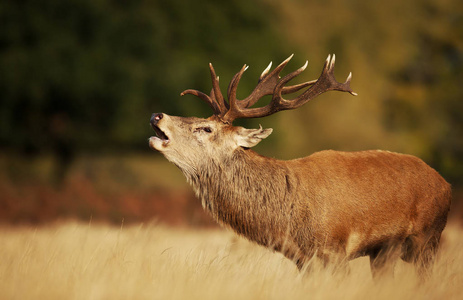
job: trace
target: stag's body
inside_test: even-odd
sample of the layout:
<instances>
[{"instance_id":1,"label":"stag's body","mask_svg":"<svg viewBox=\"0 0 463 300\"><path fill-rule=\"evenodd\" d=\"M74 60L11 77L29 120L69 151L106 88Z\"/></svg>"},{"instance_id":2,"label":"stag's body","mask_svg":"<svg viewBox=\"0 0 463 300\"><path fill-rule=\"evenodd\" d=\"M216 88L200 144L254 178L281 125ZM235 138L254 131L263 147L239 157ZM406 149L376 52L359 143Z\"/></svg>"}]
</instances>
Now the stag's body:
<instances>
[{"instance_id":1,"label":"stag's body","mask_svg":"<svg viewBox=\"0 0 463 300\"><path fill-rule=\"evenodd\" d=\"M301 268L314 256L320 258L325 263L341 264L360 256L369 255L373 273L383 270L387 262L399 258L415 263L421 271L426 270L434 258L441 233L445 226L451 198L451 187L438 173L421 160L413 156L383 151L344 152L332 151L322 151L300 159L284 161L262 156L249 149L271 133L271 129L247 129L232 126L228 120L216 115L207 119L174 117L163 114L154 114L151 121L153 127L161 138L153 137L150 142L151 147L160 151L182 170L203 205L219 223L228 226L238 233L259 244L280 252L293 261ZM350 91L347 80L344 90ZM267 114L265 109L259 113Z\"/></svg>"},{"instance_id":2,"label":"stag's body","mask_svg":"<svg viewBox=\"0 0 463 300\"><path fill-rule=\"evenodd\" d=\"M219 223L229 226L238 233L259 244L279 251L302 267L315 254L326 262L341 263L360 256L369 255L374 261L380 253L385 255L400 254L406 259L418 258L417 253L432 255L446 222L450 186L436 172L417 157L383 151L346 152L323 151L301 159L282 161L261 156L249 149L239 149L223 161L208 161L206 165L193 174L185 173L204 206ZM419 263L425 263L430 257L421 256ZM428 189L422 188L425 183Z\"/></svg>"}]
</instances>

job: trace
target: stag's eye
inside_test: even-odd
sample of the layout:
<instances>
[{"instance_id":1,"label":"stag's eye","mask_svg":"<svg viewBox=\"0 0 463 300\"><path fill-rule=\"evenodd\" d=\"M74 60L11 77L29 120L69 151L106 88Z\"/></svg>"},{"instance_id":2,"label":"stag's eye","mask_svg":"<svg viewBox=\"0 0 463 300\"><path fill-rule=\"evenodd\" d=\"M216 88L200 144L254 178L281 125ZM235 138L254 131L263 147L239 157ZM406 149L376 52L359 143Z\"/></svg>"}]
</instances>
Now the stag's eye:
<instances>
[{"instance_id":1,"label":"stag's eye","mask_svg":"<svg viewBox=\"0 0 463 300\"><path fill-rule=\"evenodd\" d=\"M208 133L212 133L212 131L211 127L207 126L205 127L199 127L194 129L194 132L201 132L203 131Z\"/></svg>"}]
</instances>

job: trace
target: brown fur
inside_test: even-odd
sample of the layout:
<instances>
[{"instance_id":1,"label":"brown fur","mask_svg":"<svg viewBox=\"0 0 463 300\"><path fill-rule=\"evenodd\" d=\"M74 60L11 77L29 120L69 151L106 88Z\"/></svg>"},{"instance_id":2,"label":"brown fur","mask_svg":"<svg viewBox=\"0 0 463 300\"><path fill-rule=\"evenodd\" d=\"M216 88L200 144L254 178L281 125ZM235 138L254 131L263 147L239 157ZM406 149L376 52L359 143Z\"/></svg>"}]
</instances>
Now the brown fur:
<instances>
[{"instance_id":1,"label":"brown fur","mask_svg":"<svg viewBox=\"0 0 463 300\"><path fill-rule=\"evenodd\" d=\"M150 145L161 152L182 170L205 207L219 223L228 226L238 233L259 244L281 252L301 268L315 255L325 263L343 263L356 257L369 255L374 275L386 268L386 263L400 257L406 261L415 263L421 273L427 270L434 257L441 233L445 226L451 199L451 187L436 171L414 156L382 151L343 152L333 151L322 151L300 159L282 161L262 156L240 144L258 136L261 140L271 133L262 129L244 133L245 129L224 124L214 119L181 118L164 115L163 119L153 125L159 127L170 139L165 146L150 140ZM204 126L212 127L212 133L200 133Z\"/></svg>"}]
</instances>

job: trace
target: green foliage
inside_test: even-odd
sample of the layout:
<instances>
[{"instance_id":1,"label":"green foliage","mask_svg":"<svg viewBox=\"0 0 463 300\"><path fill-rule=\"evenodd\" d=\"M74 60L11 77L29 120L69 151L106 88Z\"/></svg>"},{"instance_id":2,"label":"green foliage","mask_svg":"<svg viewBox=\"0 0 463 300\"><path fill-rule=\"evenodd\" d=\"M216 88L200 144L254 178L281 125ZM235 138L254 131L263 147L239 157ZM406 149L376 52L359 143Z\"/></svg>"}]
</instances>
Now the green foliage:
<instances>
[{"instance_id":1,"label":"green foliage","mask_svg":"<svg viewBox=\"0 0 463 300\"><path fill-rule=\"evenodd\" d=\"M278 53L279 44L275 42L278 38L268 26L273 13L264 5L243 0L220 3L208 0L194 1L173 0L149 1L72 0L62 1L47 0L43 1L7 1L0 4L0 71L2 75L0 82L0 145L31 152L44 151L69 151L107 149L146 149L146 139L151 133L148 123L152 111L168 111L173 114L198 114L202 111L191 107L208 108L188 100L176 100L183 89L192 87L205 90L210 88L207 64L210 60L223 68L239 69L242 63L261 52L266 52L256 61L261 61Z\"/></svg>"},{"instance_id":2,"label":"green foliage","mask_svg":"<svg viewBox=\"0 0 463 300\"><path fill-rule=\"evenodd\" d=\"M463 91L460 86L463 81L463 10L454 9L463 6L456 1L439 2L429 1L421 1L422 18L414 27L415 50L408 61L395 70L391 77L393 81L394 90L385 108L386 123L392 132L403 131L422 139L427 152L428 162L437 167L453 184L463 184Z\"/></svg>"}]
</instances>

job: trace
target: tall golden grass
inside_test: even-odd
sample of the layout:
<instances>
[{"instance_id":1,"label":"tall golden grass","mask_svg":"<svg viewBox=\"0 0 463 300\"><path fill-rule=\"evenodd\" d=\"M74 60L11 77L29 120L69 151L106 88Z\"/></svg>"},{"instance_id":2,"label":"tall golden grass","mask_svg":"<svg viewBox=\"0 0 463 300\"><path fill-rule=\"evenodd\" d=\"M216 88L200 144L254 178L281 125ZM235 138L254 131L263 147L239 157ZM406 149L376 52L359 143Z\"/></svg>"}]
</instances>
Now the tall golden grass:
<instances>
[{"instance_id":1,"label":"tall golden grass","mask_svg":"<svg viewBox=\"0 0 463 300\"><path fill-rule=\"evenodd\" d=\"M420 283L411 266L404 263L397 263L394 276L372 281L367 258L361 258L350 262L350 274L333 274L329 271L318 269L308 275L301 275L293 264L282 256L240 238L231 232L223 229L198 230L173 228L154 224L147 224L115 227L101 224L86 224L74 222L67 222L38 228L24 227L0 227L0 299L462 299L463 267L463 229L455 225L448 226L444 232L442 246L431 276L427 281Z\"/></svg>"}]
</instances>

